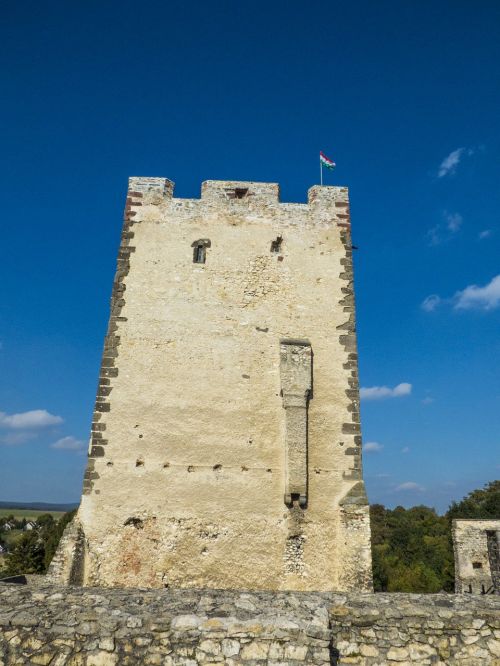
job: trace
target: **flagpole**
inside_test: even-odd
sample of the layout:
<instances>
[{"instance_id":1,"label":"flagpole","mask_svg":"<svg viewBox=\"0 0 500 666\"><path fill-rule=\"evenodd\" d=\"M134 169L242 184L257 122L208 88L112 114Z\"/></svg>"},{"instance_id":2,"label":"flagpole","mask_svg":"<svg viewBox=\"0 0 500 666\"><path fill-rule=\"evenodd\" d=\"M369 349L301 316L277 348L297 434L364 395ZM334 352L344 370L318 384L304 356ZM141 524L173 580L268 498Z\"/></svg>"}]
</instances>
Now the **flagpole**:
<instances>
[{"instance_id":1,"label":"flagpole","mask_svg":"<svg viewBox=\"0 0 500 666\"><path fill-rule=\"evenodd\" d=\"M323 185L322 167L323 165L320 157L320 185L323 186Z\"/></svg>"}]
</instances>

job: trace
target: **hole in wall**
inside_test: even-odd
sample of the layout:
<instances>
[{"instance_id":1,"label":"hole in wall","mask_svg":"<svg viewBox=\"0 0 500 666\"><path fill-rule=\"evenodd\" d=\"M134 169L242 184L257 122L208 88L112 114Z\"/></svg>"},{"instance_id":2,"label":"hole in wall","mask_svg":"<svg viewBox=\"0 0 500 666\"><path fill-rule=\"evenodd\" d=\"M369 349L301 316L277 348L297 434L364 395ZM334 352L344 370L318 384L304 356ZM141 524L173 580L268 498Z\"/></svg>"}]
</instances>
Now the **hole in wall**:
<instances>
[{"instance_id":1,"label":"hole in wall","mask_svg":"<svg viewBox=\"0 0 500 666\"><path fill-rule=\"evenodd\" d=\"M220 471L222 468L222 464L217 464L213 466L213 470L216 471Z\"/></svg>"},{"instance_id":2,"label":"hole in wall","mask_svg":"<svg viewBox=\"0 0 500 666\"><path fill-rule=\"evenodd\" d=\"M170 463L169 462L165 462L163 465L163 469L166 469L170 467Z\"/></svg>"},{"instance_id":3,"label":"hole in wall","mask_svg":"<svg viewBox=\"0 0 500 666\"><path fill-rule=\"evenodd\" d=\"M276 239L271 242L271 247L270 249L271 253L279 253L281 250L282 243L283 239L282 236L277 236Z\"/></svg>"},{"instance_id":4,"label":"hole in wall","mask_svg":"<svg viewBox=\"0 0 500 666\"><path fill-rule=\"evenodd\" d=\"M482 569L483 567L482 563L475 561L477 562L473 562L472 565L473 569Z\"/></svg>"},{"instance_id":5,"label":"hole in wall","mask_svg":"<svg viewBox=\"0 0 500 666\"><path fill-rule=\"evenodd\" d=\"M113 462L107 462L107 467L111 467L113 466Z\"/></svg>"},{"instance_id":6,"label":"hole in wall","mask_svg":"<svg viewBox=\"0 0 500 666\"><path fill-rule=\"evenodd\" d=\"M137 529L143 529L143 520L137 517L129 517L124 523L125 527L130 525Z\"/></svg>"},{"instance_id":7,"label":"hole in wall","mask_svg":"<svg viewBox=\"0 0 500 666\"><path fill-rule=\"evenodd\" d=\"M242 199L246 197L248 193L248 188L235 188L234 191L234 198L237 199Z\"/></svg>"},{"instance_id":8,"label":"hole in wall","mask_svg":"<svg viewBox=\"0 0 500 666\"><path fill-rule=\"evenodd\" d=\"M191 465L187 467L188 474L189 473L194 472L195 469L194 466Z\"/></svg>"},{"instance_id":9,"label":"hole in wall","mask_svg":"<svg viewBox=\"0 0 500 666\"><path fill-rule=\"evenodd\" d=\"M249 470L249 468L247 466L243 465L242 467L241 465L241 470L245 472Z\"/></svg>"},{"instance_id":10,"label":"hole in wall","mask_svg":"<svg viewBox=\"0 0 500 666\"><path fill-rule=\"evenodd\" d=\"M140 458L136 460L135 466L138 467L143 467L144 465L144 460L141 458Z\"/></svg>"}]
</instances>

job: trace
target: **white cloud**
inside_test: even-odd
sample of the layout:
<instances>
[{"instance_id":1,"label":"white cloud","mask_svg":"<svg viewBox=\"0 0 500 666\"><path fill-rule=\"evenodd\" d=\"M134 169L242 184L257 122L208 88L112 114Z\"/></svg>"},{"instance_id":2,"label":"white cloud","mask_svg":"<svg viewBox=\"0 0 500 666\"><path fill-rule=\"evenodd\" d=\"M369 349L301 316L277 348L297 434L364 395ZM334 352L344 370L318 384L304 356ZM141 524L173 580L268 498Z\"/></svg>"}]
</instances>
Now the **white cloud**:
<instances>
[{"instance_id":1,"label":"white cloud","mask_svg":"<svg viewBox=\"0 0 500 666\"><path fill-rule=\"evenodd\" d=\"M57 425L63 422L62 417L50 414L47 410L43 410L39 409L10 415L2 412L0 412L0 427L12 429L35 429L42 428L53 425Z\"/></svg>"},{"instance_id":2,"label":"white cloud","mask_svg":"<svg viewBox=\"0 0 500 666\"><path fill-rule=\"evenodd\" d=\"M401 383L393 388L385 386L379 386L360 388L360 396L362 400L375 400L405 396L410 394L413 386L409 383Z\"/></svg>"},{"instance_id":3,"label":"white cloud","mask_svg":"<svg viewBox=\"0 0 500 666\"><path fill-rule=\"evenodd\" d=\"M454 297L454 309L472 309L491 310L500 306L500 275L496 275L489 283L482 287L475 285L468 286L463 290L456 293Z\"/></svg>"},{"instance_id":4,"label":"white cloud","mask_svg":"<svg viewBox=\"0 0 500 666\"><path fill-rule=\"evenodd\" d=\"M51 448L63 450L70 450L77 451L82 450L86 446L84 441L78 439L72 436L67 436L59 439L50 445Z\"/></svg>"},{"instance_id":5,"label":"white cloud","mask_svg":"<svg viewBox=\"0 0 500 666\"><path fill-rule=\"evenodd\" d=\"M479 240L482 240L491 237L492 233L493 232L489 229L488 229L480 232L478 235ZM1 350L1 346L0 348Z\"/></svg>"},{"instance_id":6,"label":"white cloud","mask_svg":"<svg viewBox=\"0 0 500 666\"><path fill-rule=\"evenodd\" d=\"M421 305L422 309L427 312L431 312L435 310L439 306L442 301L441 297L436 294L432 294L425 298Z\"/></svg>"},{"instance_id":7,"label":"white cloud","mask_svg":"<svg viewBox=\"0 0 500 666\"><path fill-rule=\"evenodd\" d=\"M379 452L383 449L383 445L380 444L376 442L367 442L363 447L364 452Z\"/></svg>"},{"instance_id":8,"label":"white cloud","mask_svg":"<svg viewBox=\"0 0 500 666\"><path fill-rule=\"evenodd\" d=\"M436 246L451 240L459 231L463 224L463 216L457 212L451 213L445 210L442 214L443 222L436 225L427 231L427 236L430 246Z\"/></svg>"},{"instance_id":9,"label":"white cloud","mask_svg":"<svg viewBox=\"0 0 500 666\"><path fill-rule=\"evenodd\" d=\"M464 147L457 149L453 151L446 157L442 161L438 170L438 178L441 178L447 175L454 173L464 153Z\"/></svg>"},{"instance_id":10,"label":"white cloud","mask_svg":"<svg viewBox=\"0 0 500 666\"><path fill-rule=\"evenodd\" d=\"M405 454L410 452L410 447L406 446L401 449L402 454L403 453L405 453Z\"/></svg>"},{"instance_id":11,"label":"white cloud","mask_svg":"<svg viewBox=\"0 0 500 666\"><path fill-rule=\"evenodd\" d=\"M451 213L445 212L444 214L445 216L448 230L454 233L458 232L463 223L463 217L458 213Z\"/></svg>"},{"instance_id":12,"label":"white cloud","mask_svg":"<svg viewBox=\"0 0 500 666\"><path fill-rule=\"evenodd\" d=\"M407 481L398 485L395 489L395 491L408 491L421 492L425 490L425 488L419 484L415 482L411 481Z\"/></svg>"}]
</instances>

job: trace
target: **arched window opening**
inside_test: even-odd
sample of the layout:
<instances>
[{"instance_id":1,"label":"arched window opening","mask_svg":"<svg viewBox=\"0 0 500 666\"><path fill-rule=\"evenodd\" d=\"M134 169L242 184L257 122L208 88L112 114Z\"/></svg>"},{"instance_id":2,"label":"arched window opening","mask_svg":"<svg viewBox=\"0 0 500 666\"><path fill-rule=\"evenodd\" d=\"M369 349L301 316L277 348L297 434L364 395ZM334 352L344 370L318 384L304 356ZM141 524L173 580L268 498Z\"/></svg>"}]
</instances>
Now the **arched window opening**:
<instances>
[{"instance_id":1,"label":"arched window opening","mask_svg":"<svg viewBox=\"0 0 500 666\"><path fill-rule=\"evenodd\" d=\"M208 239L200 239L193 242L191 246L193 247L193 263L203 264L206 263L206 249L211 246L211 241Z\"/></svg>"}]
</instances>

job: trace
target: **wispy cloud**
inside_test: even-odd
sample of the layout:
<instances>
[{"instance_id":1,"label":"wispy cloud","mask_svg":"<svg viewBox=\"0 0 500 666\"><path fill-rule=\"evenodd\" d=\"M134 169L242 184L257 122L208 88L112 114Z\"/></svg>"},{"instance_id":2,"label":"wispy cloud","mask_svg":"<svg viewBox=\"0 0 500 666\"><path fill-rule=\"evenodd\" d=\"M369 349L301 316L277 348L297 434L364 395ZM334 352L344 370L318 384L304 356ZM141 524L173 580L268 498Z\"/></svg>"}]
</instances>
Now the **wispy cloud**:
<instances>
[{"instance_id":1,"label":"wispy cloud","mask_svg":"<svg viewBox=\"0 0 500 666\"><path fill-rule=\"evenodd\" d=\"M405 454L410 452L410 447L406 446L401 449L401 452Z\"/></svg>"},{"instance_id":2,"label":"wispy cloud","mask_svg":"<svg viewBox=\"0 0 500 666\"><path fill-rule=\"evenodd\" d=\"M410 394L412 389L412 384L403 382L392 388L385 386L364 387L360 389L360 396L362 400L378 400L388 398L402 397Z\"/></svg>"},{"instance_id":3,"label":"wispy cloud","mask_svg":"<svg viewBox=\"0 0 500 666\"><path fill-rule=\"evenodd\" d=\"M445 210L442 214L443 220L441 223L437 224L427 231L427 237L430 246L436 246L451 240L460 230L464 222L463 217L459 212L450 212Z\"/></svg>"},{"instance_id":4,"label":"wispy cloud","mask_svg":"<svg viewBox=\"0 0 500 666\"><path fill-rule=\"evenodd\" d=\"M487 238L491 237L492 233L493 232L489 229L487 229L480 232L479 231L478 238L479 240L483 240ZM1 346L0 348L1 350Z\"/></svg>"},{"instance_id":5,"label":"wispy cloud","mask_svg":"<svg viewBox=\"0 0 500 666\"><path fill-rule=\"evenodd\" d=\"M400 484L394 490L398 492L401 491L422 492L426 489L421 485L415 482L411 481L407 481Z\"/></svg>"},{"instance_id":6,"label":"wispy cloud","mask_svg":"<svg viewBox=\"0 0 500 666\"><path fill-rule=\"evenodd\" d=\"M463 156L466 151L464 147L461 147L454 150L445 157L442 161L439 167L438 172L438 178L442 178L448 175L452 175L456 170ZM472 150L466 152L472 154Z\"/></svg>"},{"instance_id":7,"label":"wispy cloud","mask_svg":"<svg viewBox=\"0 0 500 666\"><path fill-rule=\"evenodd\" d=\"M440 304L442 300L440 296L436 294L432 294L424 299L424 300L421 304L422 309L427 312L431 312L435 310Z\"/></svg>"},{"instance_id":8,"label":"wispy cloud","mask_svg":"<svg viewBox=\"0 0 500 666\"><path fill-rule=\"evenodd\" d=\"M86 445L84 441L76 438L72 436L67 436L62 438L61 438L51 444L50 447L54 449L78 451L84 449Z\"/></svg>"},{"instance_id":9,"label":"wispy cloud","mask_svg":"<svg viewBox=\"0 0 500 666\"><path fill-rule=\"evenodd\" d=\"M0 427L11 429L37 429L60 424L63 422L62 417L54 415L43 409L39 409L10 415L0 411Z\"/></svg>"},{"instance_id":10,"label":"wispy cloud","mask_svg":"<svg viewBox=\"0 0 500 666\"><path fill-rule=\"evenodd\" d=\"M454 233L458 232L463 223L463 217L458 213L449 213L445 211L444 215L445 215L448 230Z\"/></svg>"},{"instance_id":11,"label":"wispy cloud","mask_svg":"<svg viewBox=\"0 0 500 666\"><path fill-rule=\"evenodd\" d=\"M423 398L422 401L421 401L423 405L427 405L431 404L436 400L430 396Z\"/></svg>"},{"instance_id":12,"label":"wispy cloud","mask_svg":"<svg viewBox=\"0 0 500 666\"><path fill-rule=\"evenodd\" d=\"M456 293L454 297L454 309L462 310L467 309L472 309L489 310L496 309L500 304L500 275L496 275L489 283L482 287L475 285L468 286L463 290Z\"/></svg>"},{"instance_id":13,"label":"wispy cloud","mask_svg":"<svg viewBox=\"0 0 500 666\"><path fill-rule=\"evenodd\" d=\"M363 451L367 453L372 452L379 452L383 449L383 445L379 443L375 442L367 442L363 447Z\"/></svg>"},{"instance_id":14,"label":"wispy cloud","mask_svg":"<svg viewBox=\"0 0 500 666\"><path fill-rule=\"evenodd\" d=\"M472 284L457 292L451 298L443 299L438 294L433 294L425 298L420 307L427 312L432 312L439 306L445 304L451 304L454 310L481 310L486 311L493 310L500 307L500 274L491 279L490 282L483 286Z\"/></svg>"}]
</instances>

